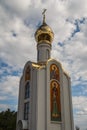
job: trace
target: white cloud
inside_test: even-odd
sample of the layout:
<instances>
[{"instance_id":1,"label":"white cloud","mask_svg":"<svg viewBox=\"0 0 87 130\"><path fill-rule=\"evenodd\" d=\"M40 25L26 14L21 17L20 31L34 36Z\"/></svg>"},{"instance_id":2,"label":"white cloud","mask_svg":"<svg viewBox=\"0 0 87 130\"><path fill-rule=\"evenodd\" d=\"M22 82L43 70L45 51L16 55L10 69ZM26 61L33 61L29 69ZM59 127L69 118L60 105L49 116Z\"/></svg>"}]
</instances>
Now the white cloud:
<instances>
[{"instance_id":1,"label":"white cloud","mask_svg":"<svg viewBox=\"0 0 87 130\"><path fill-rule=\"evenodd\" d=\"M85 130L87 127L86 123L87 119L87 97L85 96L78 96L80 97L75 96L74 98L73 96L73 106L75 110L74 119L75 126L76 125L78 126L82 129L80 130Z\"/></svg>"},{"instance_id":2,"label":"white cloud","mask_svg":"<svg viewBox=\"0 0 87 130\"><path fill-rule=\"evenodd\" d=\"M22 1L24 0L17 0L19 1L15 0L7 0L9 1L5 0L1 0L0 4L1 3L7 10L11 10L10 9L17 13L20 11L26 11L27 9L27 7L28 9L31 4L30 0Z\"/></svg>"},{"instance_id":3,"label":"white cloud","mask_svg":"<svg viewBox=\"0 0 87 130\"><path fill-rule=\"evenodd\" d=\"M19 84L19 77L15 76L6 76L8 77L4 77L2 80L2 82L0 82L0 94L6 95L14 97L18 97L18 90L19 86L18 88Z\"/></svg>"},{"instance_id":4,"label":"white cloud","mask_svg":"<svg viewBox=\"0 0 87 130\"><path fill-rule=\"evenodd\" d=\"M86 7L87 1L85 0L70 0L70 2L68 2L68 6L67 7L70 17L78 18L83 17L87 17L87 13L86 15L87 9L87 5Z\"/></svg>"},{"instance_id":5,"label":"white cloud","mask_svg":"<svg viewBox=\"0 0 87 130\"><path fill-rule=\"evenodd\" d=\"M83 109L87 110L87 108L83 107L86 105L87 107L87 97L85 96L77 96L79 97L75 96L73 98L73 105L75 105L74 108L77 108L77 106L79 110L82 106L82 108L81 111L82 109L85 110ZM84 104L81 106L79 105Z\"/></svg>"},{"instance_id":6,"label":"white cloud","mask_svg":"<svg viewBox=\"0 0 87 130\"><path fill-rule=\"evenodd\" d=\"M9 26L6 22L5 24L6 24L5 28L3 24L1 24L3 26L0 26L1 29L0 34L1 38L0 47L0 58L4 59L5 60L10 64L15 64L20 66L21 65L23 66L26 61L31 59L35 59L36 51L35 46L36 48L35 44L36 44L33 39L35 38L31 37L34 33L34 32L33 28L29 28L24 25L23 21L19 18L15 17L14 19L8 21L4 21L9 23ZM13 33L17 34L16 35L16 37L13 36ZM32 56L32 54L31 54L34 48L34 50L35 50ZM3 23L3 19L1 19L2 23Z\"/></svg>"}]
</instances>

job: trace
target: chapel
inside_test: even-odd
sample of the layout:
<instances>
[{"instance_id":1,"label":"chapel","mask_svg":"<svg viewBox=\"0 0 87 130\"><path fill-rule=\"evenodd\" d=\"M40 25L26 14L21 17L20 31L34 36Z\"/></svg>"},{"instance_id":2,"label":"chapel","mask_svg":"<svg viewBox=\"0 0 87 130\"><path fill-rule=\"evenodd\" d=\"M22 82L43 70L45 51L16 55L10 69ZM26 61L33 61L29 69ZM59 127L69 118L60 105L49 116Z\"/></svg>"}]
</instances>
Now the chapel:
<instances>
[{"instance_id":1,"label":"chapel","mask_svg":"<svg viewBox=\"0 0 87 130\"><path fill-rule=\"evenodd\" d=\"M23 71L23 73L20 80L19 91L18 109L17 118L17 130L74 130L73 120L71 90L71 82L70 77L64 70L61 63L60 62L56 60L51 58L51 56L52 42L54 38L54 34L51 28L46 22L45 15L45 10L44 9L43 14L43 20L41 25L36 31L34 36L37 44L37 62L29 61L25 64Z\"/></svg>"}]
</instances>

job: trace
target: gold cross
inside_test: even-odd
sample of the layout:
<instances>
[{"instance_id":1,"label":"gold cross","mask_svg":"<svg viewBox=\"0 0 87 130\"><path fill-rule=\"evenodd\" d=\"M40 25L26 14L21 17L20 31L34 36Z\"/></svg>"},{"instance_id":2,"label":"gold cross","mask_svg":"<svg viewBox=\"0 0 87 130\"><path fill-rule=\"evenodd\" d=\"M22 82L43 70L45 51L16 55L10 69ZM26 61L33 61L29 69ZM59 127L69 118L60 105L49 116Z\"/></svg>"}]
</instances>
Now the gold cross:
<instances>
[{"instance_id":1,"label":"gold cross","mask_svg":"<svg viewBox=\"0 0 87 130\"><path fill-rule=\"evenodd\" d=\"M43 17L43 25L45 22L45 13L47 9L44 9L42 13Z\"/></svg>"},{"instance_id":2,"label":"gold cross","mask_svg":"<svg viewBox=\"0 0 87 130\"><path fill-rule=\"evenodd\" d=\"M47 9L43 9L42 15L43 14L44 16Z\"/></svg>"}]
</instances>

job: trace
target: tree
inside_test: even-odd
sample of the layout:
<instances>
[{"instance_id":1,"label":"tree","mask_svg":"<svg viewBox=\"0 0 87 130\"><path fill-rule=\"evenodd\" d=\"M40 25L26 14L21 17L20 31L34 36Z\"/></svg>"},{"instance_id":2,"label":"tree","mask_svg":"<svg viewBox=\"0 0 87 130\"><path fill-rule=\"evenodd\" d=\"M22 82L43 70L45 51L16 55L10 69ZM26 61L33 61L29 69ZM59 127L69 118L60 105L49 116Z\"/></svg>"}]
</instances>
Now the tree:
<instances>
[{"instance_id":1,"label":"tree","mask_svg":"<svg viewBox=\"0 0 87 130\"><path fill-rule=\"evenodd\" d=\"M0 112L0 130L16 130L16 122L17 112L13 111L12 111L9 109L8 109L5 111Z\"/></svg>"},{"instance_id":2,"label":"tree","mask_svg":"<svg viewBox=\"0 0 87 130\"><path fill-rule=\"evenodd\" d=\"M80 130L81 129L77 126L76 125L76 130Z\"/></svg>"}]
</instances>

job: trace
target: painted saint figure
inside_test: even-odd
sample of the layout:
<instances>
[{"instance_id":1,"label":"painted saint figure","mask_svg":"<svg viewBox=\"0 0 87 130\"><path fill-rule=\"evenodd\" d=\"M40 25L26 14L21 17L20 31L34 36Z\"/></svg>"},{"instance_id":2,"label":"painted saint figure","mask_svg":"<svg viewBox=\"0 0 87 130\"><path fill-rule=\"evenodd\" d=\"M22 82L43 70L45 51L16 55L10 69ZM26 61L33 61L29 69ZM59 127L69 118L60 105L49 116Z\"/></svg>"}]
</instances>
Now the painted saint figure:
<instances>
[{"instance_id":1,"label":"painted saint figure","mask_svg":"<svg viewBox=\"0 0 87 130\"><path fill-rule=\"evenodd\" d=\"M55 79L56 77L56 70L55 66L54 66L51 72L51 79Z\"/></svg>"},{"instance_id":2,"label":"painted saint figure","mask_svg":"<svg viewBox=\"0 0 87 130\"><path fill-rule=\"evenodd\" d=\"M52 90L53 92L52 91L53 95L53 107L52 116L54 117L58 117L58 111L57 98L58 95L56 85L54 82L54 86Z\"/></svg>"},{"instance_id":3,"label":"painted saint figure","mask_svg":"<svg viewBox=\"0 0 87 130\"><path fill-rule=\"evenodd\" d=\"M55 81L52 81L51 84L51 120L54 121L60 121L61 119L61 112L60 99L60 88L59 84Z\"/></svg>"},{"instance_id":4,"label":"painted saint figure","mask_svg":"<svg viewBox=\"0 0 87 130\"><path fill-rule=\"evenodd\" d=\"M58 67L54 64L52 64L50 68L50 79L55 79L59 81L59 71Z\"/></svg>"}]
</instances>

